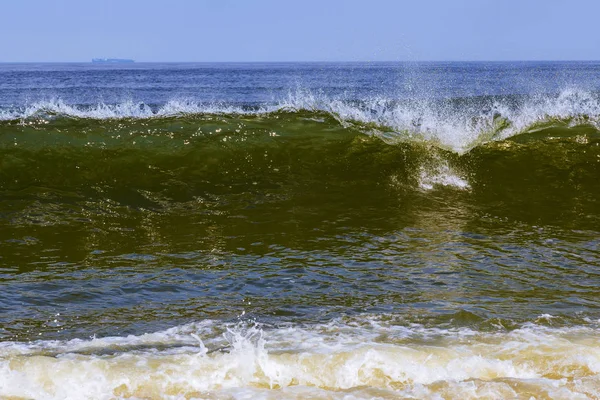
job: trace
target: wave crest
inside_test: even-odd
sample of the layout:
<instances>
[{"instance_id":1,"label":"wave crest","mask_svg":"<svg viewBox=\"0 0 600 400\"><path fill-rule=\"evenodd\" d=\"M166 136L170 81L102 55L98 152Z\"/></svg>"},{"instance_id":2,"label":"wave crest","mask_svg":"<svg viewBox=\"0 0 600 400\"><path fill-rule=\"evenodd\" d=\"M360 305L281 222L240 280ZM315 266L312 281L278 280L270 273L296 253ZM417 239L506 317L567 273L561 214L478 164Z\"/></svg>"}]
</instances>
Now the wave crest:
<instances>
[{"instance_id":1,"label":"wave crest","mask_svg":"<svg viewBox=\"0 0 600 400\"><path fill-rule=\"evenodd\" d=\"M240 115L267 115L283 112L308 112L327 113L344 126L359 123L371 133L389 141L418 139L432 141L443 147L459 152L463 152L487 141L505 139L524 132L555 126L568 127L584 125L600 130L600 94L574 88L567 88L557 94L541 94L530 96L459 98L442 100L402 100L377 97L359 101L330 97L322 93L299 89L290 93L286 98L272 104L240 105L221 103L199 103L191 100L175 99L159 106L155 106L129 100L118 104L72 105L60 99L39 102L23 107L0 110L0 121L28 120L35 119L51 120L59 117L97 120L118 119L148 119L182 117L211 114Z\"/></svg>"}]
</instances>

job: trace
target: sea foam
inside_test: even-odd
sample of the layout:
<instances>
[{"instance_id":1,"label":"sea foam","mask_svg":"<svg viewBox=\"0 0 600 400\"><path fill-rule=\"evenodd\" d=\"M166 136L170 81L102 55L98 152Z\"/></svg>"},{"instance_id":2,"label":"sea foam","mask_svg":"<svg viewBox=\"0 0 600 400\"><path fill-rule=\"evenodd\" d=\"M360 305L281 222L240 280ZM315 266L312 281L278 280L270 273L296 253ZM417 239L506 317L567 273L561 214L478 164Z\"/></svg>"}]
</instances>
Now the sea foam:
<instances>
[{"instance_id":1,"label":"sea foam","mask_svg":"<svg viewBox=\"0 0 600 400\"><path fill-rule=\"evenodd\" d=\"M291 91L286 97L274 102L244 107L225 103L201 103L186 99L174 99L159 106L152 106L131 100L116 104L74 105L59 99L35 102L23 107L6 108L0 111L0 120L10 120L65 117L95 119L116 119L131 118L136 119L178 117L200 114L266 114L288 111L300 111L305 110L328 113L338 119L341 124L351 124L357 122L374 125L371 133L389 141L419 139L436 142L443 147L462 153L483 141L504 139L532 128L541 123L555 123L570 126L581 124L591 125L600 130L600 99L599 94L576 88L566 88L556 94L540 94L528 96L518 100L498 97L439 100L418 99L414 100L401 100L379 97L369 98L357 101L302 89Z\"/></svg>"},{"instance_id":2,"label":"sea foam","mask_svg":"<svg viewBox=\"0 0 600 400\"><path fill-rule=\"evenodd\" d=\"M3 343L0 349L0 396L43 399L176 398L301 398L305 397L352 398L438 397L443 398L508 397L539 395L555 398L582 398L600 395L600 347L596 327L551 328L531 323L513 331L479 332L467 328L449 329L396 325L374 318L365 317L351 322L338 320L323 325L267 327L251 323L222 324L214 320L176 327L154 334L61 342Z\"/></svg>"}]
</instances>

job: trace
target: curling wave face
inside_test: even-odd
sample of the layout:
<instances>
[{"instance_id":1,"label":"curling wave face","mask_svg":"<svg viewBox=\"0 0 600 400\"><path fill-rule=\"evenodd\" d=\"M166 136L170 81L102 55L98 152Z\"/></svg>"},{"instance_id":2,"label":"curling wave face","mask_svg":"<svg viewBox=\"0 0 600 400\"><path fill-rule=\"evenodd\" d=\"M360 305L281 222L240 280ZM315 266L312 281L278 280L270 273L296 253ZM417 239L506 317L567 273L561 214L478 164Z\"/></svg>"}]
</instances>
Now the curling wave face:
<instances>
[{"instance_id":1,"label":"curling wave face","mask_svg":"<svg viewBox=\"0 0 600 400\"><path fill-rule=\"evenodd\" d=\"M595 207L600 159L600 100L591 93L568 90L557 95L506 99L457 99L452 101L400 103L378 101L347 103L301 93L276 106L250 109L171 102L157 109L141 104L125 103L112 106L75 107L61 102L39 103L20 111L4 111L4 121L0 122L0 189L12 191L38 187L83 195L89 198L107 198L122 202L110 193L116 192L136 200L128 205L153 207L191 201L206 193L251 192L259 189L279 191L291 195L296 191L320 191L323 184L346 189L359 186L390 185L402 191L427 190L444 187L471 192L474 200L499 196L510 203L572 203L574 192L585 210Z\"/></svg>"}]
</instances>

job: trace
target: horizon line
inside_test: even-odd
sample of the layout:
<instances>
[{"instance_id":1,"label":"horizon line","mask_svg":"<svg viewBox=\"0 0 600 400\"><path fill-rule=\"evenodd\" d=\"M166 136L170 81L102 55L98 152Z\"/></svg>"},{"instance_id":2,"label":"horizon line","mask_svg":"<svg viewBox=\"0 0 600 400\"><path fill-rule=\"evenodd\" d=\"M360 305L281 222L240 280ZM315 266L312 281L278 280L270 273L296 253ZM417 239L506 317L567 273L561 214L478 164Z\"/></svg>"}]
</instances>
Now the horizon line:
<instances>
[{"instance_id":1,"label":"horizon line","mask_svg":"<svg viewBox=\"0 0 600 400\"><path fill-rule=\"evenodd\" d=\"M420 62L433 63L453 62L476 63L525 62L600 62L600 59L517 59L495 60L460 60L456 59L452 60L368 60L306 60L284 61L279 60L259 61L255 60L251 61L237 60L239 61L139 61L132 59L134 64L150 64L155 63L170 64L168 63L177 64L191 63L202 64L216 64L237 63L256 64L277 63L281 64L288 63L418 63ZM35 63L42 64L93 64L92 59L88 61L67 61L0 61L0 64L31 64ZM122 64L127 63L108 63L109 65Z\"/></svg>"}]
</instances>

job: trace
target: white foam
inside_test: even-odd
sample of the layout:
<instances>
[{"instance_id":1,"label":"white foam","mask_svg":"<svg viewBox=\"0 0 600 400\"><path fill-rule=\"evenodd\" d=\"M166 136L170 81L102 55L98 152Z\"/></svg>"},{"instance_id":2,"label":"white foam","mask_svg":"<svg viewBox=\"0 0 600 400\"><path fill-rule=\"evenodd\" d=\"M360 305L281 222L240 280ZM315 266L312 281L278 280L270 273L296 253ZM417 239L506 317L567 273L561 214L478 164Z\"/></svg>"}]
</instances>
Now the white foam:
<instances>
[{"instance_id":1,"label":"white foam","mask_svg":"<svg viewBox=\"0 0 600 400\"><path fill-rule=\"evenodd\" d=\"M114 119L131 118L138 119L160 117L169 117L181 115L208 113L244 113L243 109L225 104L203 104L187 100L174 99L168 102L156 110L143 103L130 100L115 104L107 104L101 103L90 106L78 106L66 103L61 99L53 99L46 101L42 101L17 109L0 111L0 120L25 119L48 115L60 115L77 118L100 119Z\"/></svg>"},{"instance_id":2,"label":"white foam","mask_svg":"<svg viewBox=\"0 0 600 400\"><path fill-rule=\"evenodd\" d=\"M590 124L600 128L600 98L589 91L571 87L564 89L556 95L540 94L531 96L518 106L510 105L506 100L497 100L488 106L469 104L458 110L448 103L420 100L409 102L393 102L385 98L373 98L365 100L361 106L336 99L330 99L326 95L299 90L290 95L280 106L293 109L319 110L329 112L339 117L343 121L358 121L390 127L398 132L398 139L419 137L423 139L439 142L443 146L459 152L466 151L480 140L504 139L520 132L537 123L573 119L572 125L582 122ZM381 135L387 140L394 136ZM507 125L501 127L503 120Z\"/></svg>"},{"instance_id":3,"label":"white foam","mask_svg":"<svg viewBox=\"0 0 600 400\"><path fill-rule=\"evenodd\" d=\"M450 187L462 190L470 189L470 186L468 182L457 174L449 165L447 161L441 161L440 159L439 163L432 167L422 166L419 181L420 188L428 191L438 187Z\"/></svg>"},{"instance_id":4,"label":"white foam","mask_svg":"<svg viewBox=\"0 0 600 400\"><path fill-rule=\"evenodd\" d=\"M441 101L419 100L399 102L388 98L376 97L363 100L359 103L340 98L328 96L322 93L301 89L289 93L287 97L271 104L265 104L251 110L223 103L199 103L192 100L174 99L155 110L145 104L129 100L121 103L112 105L100 103L93 106L76 106L57 99L37 102L25 107L0 111L0 120L26 119L49 114L57 114L80 118L109 119L166 117L207 113L262 114L286 110L306 110L326 112L334 116L343 124L350 124L354 121L376 124L381 130L374 129L371 133L379 135L386 140L404 140L417 138L436 142L445 147L460 152L465 151L481 141L506 138L518 133L537 123L572 119L571 124L586 123L600 128L600 98L591 92L575 88L566 88L556 95L541 94L531 96L517 106L509 104L508 100L499 100L490 105L479 105L475 102L466 102L462 110Z\"/></svg>"},{"instance_id":5,"label":"white foam","mask_svg":"<svg viewBox=\"0 0 600 400\"><path fill-rule=\"evenodd\" d=\"M62 342L4 343L0 349L0 396L45 399L172 398L208 397L227 398L266 398L341 397L342 392L350 398L395 397L518 397L526 394L570 398L600 395L600 344L597 329L588 327L552 328L528 323L515 331L480 332L467 329L428 328L418 325L403 325L377 318L364 317L353 321L338 320L322 325L269 328L251 324L222 324L210 321L178 327L147 335Z\"/></svg>"}]
</instances>

